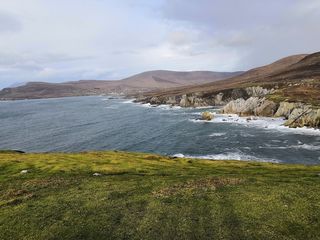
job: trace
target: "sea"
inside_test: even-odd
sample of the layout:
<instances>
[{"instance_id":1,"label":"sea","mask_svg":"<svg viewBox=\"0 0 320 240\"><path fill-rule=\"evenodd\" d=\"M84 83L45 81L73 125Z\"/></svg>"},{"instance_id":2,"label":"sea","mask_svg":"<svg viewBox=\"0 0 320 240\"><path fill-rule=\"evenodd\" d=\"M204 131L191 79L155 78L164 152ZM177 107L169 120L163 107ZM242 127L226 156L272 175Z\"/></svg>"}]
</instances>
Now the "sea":
<instances>
[{"instance_id":1,"label":"sea","mask_svg":"<svg viewBox=\"0 0 320 240\"><path fill-rule=\"evenodd\" d=\"M291 129L283 125L285 121L280 118L250 118L219 114L219 108L189 108L171 107L166 105L154 106L136 103L131 100L112 96L92 96L88 97L73 97L52 99L5 101L0 101L0 149L6 149L19 150L27 152L78 152L100 150L115 150L152 153L178 157L219 160L240 160L311 165L320 163L320 130L303 128ZM214 113L214 119L210 122L199 120L203 111L209 111Z\"/></svg>"}]
</instances>

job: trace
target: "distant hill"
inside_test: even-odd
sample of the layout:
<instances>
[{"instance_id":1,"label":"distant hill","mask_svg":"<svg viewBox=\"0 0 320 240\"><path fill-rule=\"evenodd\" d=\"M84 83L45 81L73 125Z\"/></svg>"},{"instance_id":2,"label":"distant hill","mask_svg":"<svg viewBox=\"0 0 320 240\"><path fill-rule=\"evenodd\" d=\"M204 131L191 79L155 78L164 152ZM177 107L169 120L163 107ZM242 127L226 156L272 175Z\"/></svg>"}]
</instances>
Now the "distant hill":
<instances>
[{"instance_id":1,"label":"distant hill","mask_svg":"<svg viewBox=\"0 0 320 240\"><path fill-rule=\"evenodd\" d=\"M94 95L115 93L120 94L134 94L151 91L164 90L177 87L189 86L213 82L235 76L240 74L243 72L217 72L203 71L183 72L158 70L141 73L125 79L116 81L107 81L85 80L61 83L31 82L21 86L10 88L6 88L0 91L0 99L5 100L28 99L61 97Z\"/></svg>"},{"instance_id":2,"label":"distant hill","mask_svg":"<svg viewBox=\"0 0 320 240\"><path fill-rule=\"evenodd\" d=\"M195 86L189 86L173 88L166 91L155 91L147 93L143 96L155 96L159 97L170 96L174 96L193 93L213 94L230 89L242 88L249 86L264 86L270 88L275 88L279 89L278 94L282 98L294 101L296 100L310 102L320 102L320 52L312 54L305 54L290 56L279 60L271 64L250 70L239 75L226 79L222 80Z\"/></svg>"}]
</instances>

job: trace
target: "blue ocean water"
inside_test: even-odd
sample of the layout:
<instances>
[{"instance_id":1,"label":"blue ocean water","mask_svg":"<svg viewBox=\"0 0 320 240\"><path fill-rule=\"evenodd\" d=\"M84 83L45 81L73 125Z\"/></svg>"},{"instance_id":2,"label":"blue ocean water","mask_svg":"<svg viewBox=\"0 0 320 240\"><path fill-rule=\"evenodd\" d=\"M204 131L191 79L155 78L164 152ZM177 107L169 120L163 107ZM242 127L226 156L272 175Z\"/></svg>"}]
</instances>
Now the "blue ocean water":
<instances>
[{"instance_id":1,"label":"blue ocean water","mask_svg":"<svg viewBox=\"0 0 320 240\"><path fill-rule=\"evenodd\" d=\"M281 120L276 119L249 121L231 116L217 116L213 122L205 122L196 120L205 109L188 109L170 108L166 106L153 107L136 104L124 99L116 99L96 96L98 97L76 97L55 99L29 100L0 102L0 149L14 149L29 152L46 152L50 151L67 152L72 152L92 150L120 150L159 153L159 154L216 159L227 159L265 161L289 163L320 164L320 131L314 130L292 130L280 126ZM214 108L209 111L216 111Z\"/></svg>"}]
</instances>

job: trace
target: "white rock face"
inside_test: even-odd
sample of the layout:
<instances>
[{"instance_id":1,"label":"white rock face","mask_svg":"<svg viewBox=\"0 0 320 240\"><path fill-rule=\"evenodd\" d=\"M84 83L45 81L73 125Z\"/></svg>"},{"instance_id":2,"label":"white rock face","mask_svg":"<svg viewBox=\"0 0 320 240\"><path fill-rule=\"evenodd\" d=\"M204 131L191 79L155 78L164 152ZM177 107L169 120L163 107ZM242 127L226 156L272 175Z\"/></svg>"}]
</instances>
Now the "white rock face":
<instances>
[{"instance_id":1,"label":"white rock face","mask_svg":"<svg viewBox=\"0 0 320 240\"><path fill-rule=\"evenodd\" d=\"M308 127L319 128L320 126L320 109L312 109L310 105L305 105L294 109L289 116L287 122L285 123L287 126L294 127Z\"/></svg>"},{"instance_id":2,"label":"white rock face","mask_svg":"<svg viewBox=\"0 0 320 240\"><path fill-rule=\"evenodd\" d=\"M289 117L289 116L294 109L297 108L301 107L301 103L295 103L285 102L281 102L279 107L276 113L275 112L275 117L284 117L288 119Z\"/></svg>"},{"instance_id":3,"label":"white rock face","mask_svg":"<svg viewBox=\"0 0 320 240\"><path fill-rule=\"evenodd\" d=\"M222 93L220 93L216 95L214 99L215 106L216 105L221 105L225 104L223 100L222 101L224 94Z\"/></svg>"},{"instance_id":4,"label":"white rock face","mask_svg":"<svg viewBox=\"0 0 320 240\"><path fill-rule=\"evenodd\" d=\"M168 100L166 102L166 104L175 105L176 103L176 97L174 96L168 97Z\"/></svg>"},{"instance_id":5,"label":"white rock face","mask_svg":"<svg viewBox=\"0 0 320 240\"><path fill-rule=\"evenodd\" d=\"M207 104L204 100L204 99L195 95L188 96L183 94L179 104L182 107L198 107L207 106Z\"/></svg>"},{"instance_id":6,"label":"white rock face","mask_svg":"<svg viewBox=\"0 0 320 240\"><path fill-rule=\"evenodd\" d=\"M183 95L180 101L180 104L178 104L182 107L189 107L190 105L190 103L187 97L187 95Z\"/></svg>"},{"instance_id":7,"label":"white rock face","mask_svg":"<svg viewBox=\"0 0 320 240\"><path fill-rule=\"evenodd\" d=\"M256 87L250 87L246 88L246 91L249 96L254 97L261 97L259 98L266 96L266 95L274 92L274 89L266 89L262 87L258 86Z\"/></svg>"},{"instance_id":8,"label":"white rock face","mask_svg":"<svg viewBox=\"0 0 320 240\"><path fill-rule=\"evenodd\" d=\"M229 102L228 104L223 107L222 112L224 113L228 113L239 114L244 105L246 101L244 99L240 98Z\"/></svg>"},{"instance_id":9,"label":"white rock face","mask_svg":"<svg viewBox=\"0 0 320 240\"><path fill-rule=\"evenodd\" d=\"M277 106L275 103L264 98L252 97L250 97L250 98L246 100L242 99L242 98L231 101L223 108L223 113L230 114L237 114L241 116L253 115L260 116L273 116L277 108Z\"/></svg>"}]
</instances>

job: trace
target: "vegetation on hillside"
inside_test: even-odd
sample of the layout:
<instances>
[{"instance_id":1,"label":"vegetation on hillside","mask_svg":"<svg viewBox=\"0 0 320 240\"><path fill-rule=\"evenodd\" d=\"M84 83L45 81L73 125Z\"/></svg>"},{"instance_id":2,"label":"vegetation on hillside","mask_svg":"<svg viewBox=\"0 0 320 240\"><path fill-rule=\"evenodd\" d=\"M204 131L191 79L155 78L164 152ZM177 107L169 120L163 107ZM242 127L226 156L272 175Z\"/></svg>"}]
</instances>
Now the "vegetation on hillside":
<instances>
[{"instance_id":1,"label":"vegetation on hillside","mask_svg":"<svg viewBox=\"0 0 320 240\"><path fill-rule=\"evenodd\" d=\"M61 153L29 154L6 152L0 154L0 239L320 239L320 166L285 165L268 163L229 161L214 161L172 158L149 154L116 152L94 152L67 154Z\"/></svg>"}]
</instances>

